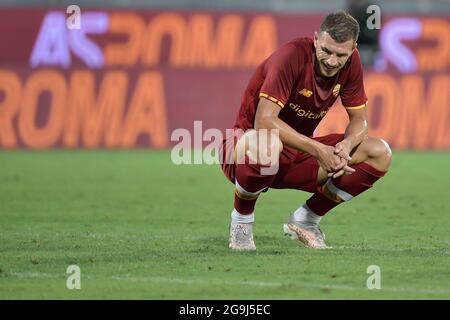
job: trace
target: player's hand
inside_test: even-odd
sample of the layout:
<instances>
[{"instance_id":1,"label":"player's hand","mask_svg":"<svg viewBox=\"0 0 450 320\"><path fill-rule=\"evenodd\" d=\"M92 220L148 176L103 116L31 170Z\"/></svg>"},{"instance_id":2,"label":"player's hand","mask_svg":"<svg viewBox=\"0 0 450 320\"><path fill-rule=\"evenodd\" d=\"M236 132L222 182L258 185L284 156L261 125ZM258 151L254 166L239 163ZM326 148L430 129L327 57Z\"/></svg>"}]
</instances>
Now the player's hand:
<instances>
[{"instance_id":1,"label":"player's hand","mask_svg":"<svg viewBox=\"0 0 450 320\"><path fill-rule=\"evenodd\" d=\"M350 155L351 150L351 146L350 143L345 140L343 140L335 145L334 153L340 157L348 161L352 161L350 160L352 159Z\"/></svg>"},{"instance_id":2,"label":"player's hand","mask_svg":"<svg viewBox=\"0 0 450 320\"><path fill-rule=\"evenodd\" d=\"M336 172L332 172L328 173L328 177L337 178L344 175L349 175L356 171L356 170L352 168L346 164L343 168Z\"/></svg>"},{"instance_id":3,"label":"player's hand","mask_svg":"<svg viewBox=\"0 0 450 320\"><path fill-rule=\"evenodd\" d=\"M329 173L328 176L333 178L337 178L344 175L349 175L356 171L352 168L348 166L348 162L352 159L350 156L351 149L351 145L345 140L342 141L338 143L337 143L334 149L334 154L338 155L341 159L341 163L338 170Z\"/></svg>"},{"instance_id":4,"label":"player's hand","mask_svg":"<svg viewBox=\"0 0 450 320\"><path fill-rule=\"evenodd\" d=\"M334 153L335 148L331 146L325 145L323 145L319 150L317 158L321 167L326 171L330 173L334 173L339 171L344 168L347 163L347 161L343 159Z\"/></svg>"}]
</instances>

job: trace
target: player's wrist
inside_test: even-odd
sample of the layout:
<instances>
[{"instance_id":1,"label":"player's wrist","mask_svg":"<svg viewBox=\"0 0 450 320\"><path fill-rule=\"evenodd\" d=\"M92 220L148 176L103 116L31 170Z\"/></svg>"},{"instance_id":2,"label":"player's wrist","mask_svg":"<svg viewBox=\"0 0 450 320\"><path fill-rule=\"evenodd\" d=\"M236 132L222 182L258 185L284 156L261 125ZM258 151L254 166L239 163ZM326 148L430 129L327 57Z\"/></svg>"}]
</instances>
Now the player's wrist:
<instances>
[{"instance_id":1,"label":"player's wrist","mask_svg":"<svg viewBox=\"0 0 450 320\"><path fill-rule=\"evenodd\" d=\"M354 136L347 136L349 137L345 137L341 142L341 144L344 144L348 149L350 151L360 143L361 141L358 142L357 138Z\"/></svg>"},{"instance_id":2,"label":"player's wrist","mask_svg":"<svg viewBox=\"0 0 450 320\"><path fill-rule=\"evenodd\" d=\"M315 140L311 139L309 150L306 150L307 152L317 159L320 159L323 153L324 149L324 145L321 143Z\"/></svg>"}]
</instances>

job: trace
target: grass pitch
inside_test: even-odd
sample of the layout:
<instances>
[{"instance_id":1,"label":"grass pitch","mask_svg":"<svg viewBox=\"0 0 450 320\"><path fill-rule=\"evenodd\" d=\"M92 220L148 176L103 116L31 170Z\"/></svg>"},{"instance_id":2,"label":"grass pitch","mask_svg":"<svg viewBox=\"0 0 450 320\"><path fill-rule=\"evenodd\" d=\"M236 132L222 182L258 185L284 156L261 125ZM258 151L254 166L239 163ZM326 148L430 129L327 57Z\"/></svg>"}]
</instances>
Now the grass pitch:
<instances>
[{"instance_id":1,"label":"grass pitch","mask_svg":"<svg viewBox=\"0 0 450 320\"><path fill-rule=\"evenodd\" d=\"M8 152L2 151L0 158L0 299L450 299L450 206L449 201L450 153L421 153L395 152L391 172L369 191L348 203L341 205L323 219L322 226L327 235L327 242L335 248L328 251L312 251L283 236L282 225L287 215L307 199L308 194L293 190L271 190L261 196L257 204L255 230L256 252L231 252L227 247L229 218L233 203L233 187L226 179L218 166L173 165L168 151L18 151ZM67 266L77 264L81 271L81 290L66 289ZM381 290L369 290L366 285L369 265L378 265L381 270Z\"/></svg>"}]
</instances>

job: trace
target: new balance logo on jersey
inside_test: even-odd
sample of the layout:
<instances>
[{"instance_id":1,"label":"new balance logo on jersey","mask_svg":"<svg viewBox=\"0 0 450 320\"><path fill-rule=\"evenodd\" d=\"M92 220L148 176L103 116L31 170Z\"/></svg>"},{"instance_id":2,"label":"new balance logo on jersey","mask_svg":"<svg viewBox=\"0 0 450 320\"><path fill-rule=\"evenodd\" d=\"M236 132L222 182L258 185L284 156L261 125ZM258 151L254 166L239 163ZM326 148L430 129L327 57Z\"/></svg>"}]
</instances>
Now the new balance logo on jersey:
<instances>
[{"instance_id":1,"label":"new balance logo on jersey","mask_svg":"<svg viewBox=\"0 0 450 320\"><path fill-rule=\"evenodd\" d=\"M313 92L305 88L300 91L298 92L301 94L306 97L310 97L313 93Z\"/></svg>"}]
</instances>

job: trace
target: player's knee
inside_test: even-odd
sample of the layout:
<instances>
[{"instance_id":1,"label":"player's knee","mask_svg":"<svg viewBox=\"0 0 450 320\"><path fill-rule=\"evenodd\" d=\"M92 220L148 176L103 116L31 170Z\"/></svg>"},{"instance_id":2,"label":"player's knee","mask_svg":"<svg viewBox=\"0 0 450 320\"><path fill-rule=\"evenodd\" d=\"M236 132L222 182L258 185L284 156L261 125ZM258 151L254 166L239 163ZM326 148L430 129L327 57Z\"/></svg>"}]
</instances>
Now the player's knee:
<instances>
[{"instance_id":1,"label":"player's knee","mask_svg":"<svg viewBox=\"0 0 450 320\"><path fill-rule=\"evenodd\" d=\"M369 153L369 157L372 158L391 158L392 156L392 152L387 142L381 138L369 137L370 144Z\"/></svg>"},{"instance_id":2,"label":"player's knee","mask_svg":"<svg viewBox=\"0 0 450 320\"><path fill-rule=\"evenodd\" d=\"M282 142L279 138L277 131L273 130L260 129L258 130L250 129L238 140L236 147L237 159L246 156L255 163L266 165L270 165L278 161L281 152L283 148Z\"/></svg>"},{"instance_id":3,"label":"player's knee","mask_svg":"<svg viewBox=\"0 0 450 320\"><path fill-rule=\"evenodd\" d=\"M392 152L388 143L384 140L380 138L368 137L368 158L376 163L379 168L384 171L387 171L391 163L392 157Z\"/></svg>"}]
</instances>

